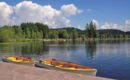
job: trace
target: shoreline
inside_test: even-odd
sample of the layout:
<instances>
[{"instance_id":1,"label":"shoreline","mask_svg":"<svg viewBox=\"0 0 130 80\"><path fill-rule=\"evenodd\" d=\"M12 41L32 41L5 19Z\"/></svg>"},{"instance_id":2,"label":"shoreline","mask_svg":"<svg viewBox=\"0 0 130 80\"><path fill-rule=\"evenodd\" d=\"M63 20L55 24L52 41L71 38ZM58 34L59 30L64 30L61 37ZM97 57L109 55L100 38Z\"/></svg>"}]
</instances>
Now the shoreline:
<instances>
[{"instance_id":1,"label":"shoreline","mask_svg":"<svg viewBox=\"0 0 130 80\"><path fill-rule=\"evenodd\" d=\"M121 40L130 40L130 38L119 38L115 39L113 38L109 38L107 39L88 39L84 40L80 39L72 40L74 39L27 39L21 40L15 41L17 40L12 40L4 42L0 42L1 43L14 43L12 42L21 43L32 42L36 41L49 42L60 42L58 43L62 42L60 43L65 42L81 42L79 43L84 42L86 42L91 41L89 42L94 41L105 41L110 40L108 41Z\"/></svg>"},{"instance_id":2,"label":"shoreline","mask_svg":"<svg viewBox=\"0 0 130 80\"><path fill-rule=\"evenodd\" d=\"M85 79L92 80L115 80L113 79L106 78L100 77L98 77L86 75L73 73L60 71L52 70L51 70L40 68L28 66L15 64L0 62L0 73L1 77L0 75L0 80L87 80Z\"/></svg>"}]
</instances>

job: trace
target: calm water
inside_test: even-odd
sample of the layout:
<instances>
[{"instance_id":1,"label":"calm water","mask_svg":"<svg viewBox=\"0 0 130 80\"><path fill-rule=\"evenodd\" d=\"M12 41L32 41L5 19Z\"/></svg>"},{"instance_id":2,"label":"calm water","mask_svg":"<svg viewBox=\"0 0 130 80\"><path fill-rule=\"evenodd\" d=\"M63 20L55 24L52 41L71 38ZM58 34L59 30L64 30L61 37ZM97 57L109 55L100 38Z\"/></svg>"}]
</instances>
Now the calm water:
<instances>
[{"instance_id":1,"label":"calm water","mask_svg":"<svg viewBox=\"0 0 130 80\"><path fill-rule=\"evenodd\" d=\"M59 43L45 43L41 42L25 43L18 43L0 44L0 58L3 56L14 56L14 55L26 57L31 57L36 60L39 60L50 59L54 58L58 60L73 62L79 64L86 66L92 67L98 69L97 77L98 76L99 76L111 78L123 80L129 80L130 78L130 41L118 40L114 40L112 41L99 41L95 42L79 43Z\"/></svg>"}]
</instances>

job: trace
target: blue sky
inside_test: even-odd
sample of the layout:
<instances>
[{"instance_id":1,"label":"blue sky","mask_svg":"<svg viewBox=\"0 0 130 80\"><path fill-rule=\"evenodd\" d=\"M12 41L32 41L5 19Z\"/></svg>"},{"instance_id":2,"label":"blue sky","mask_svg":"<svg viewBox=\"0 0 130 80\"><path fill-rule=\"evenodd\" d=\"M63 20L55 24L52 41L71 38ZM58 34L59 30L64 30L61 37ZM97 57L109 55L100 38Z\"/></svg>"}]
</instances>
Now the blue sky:
<instances>
[{"instance_id":1,"label":"blue sky","mask_svg":"<svg viewBox=\"0 0 130 80\"><path fill-rule=\"evenodd\" d=\"M61 6L66 5L72 4L78 9L83 11L80 13L79 13L66 17L66 19L70 20L70 25L76 27L82 28L82 29L84 28L86 23L88 23L93 20L94 20L98 23L98 27L99 29L101 28L105 29L110 28L120 29L123 30L130 30L130 9L129 11L130 7L130 0L27 0L25 1L32 1L32 3L35 3L42 6L49 5L54 9L59 10L61 9ZM26 0L23 0L0 0L0 2L4 2L8 5L11 6L15 6L20 3L24 1ZM11 15L15 16L13 12ZM124 28L125 26L125 29Z\"/></svg>"}]
</instances>

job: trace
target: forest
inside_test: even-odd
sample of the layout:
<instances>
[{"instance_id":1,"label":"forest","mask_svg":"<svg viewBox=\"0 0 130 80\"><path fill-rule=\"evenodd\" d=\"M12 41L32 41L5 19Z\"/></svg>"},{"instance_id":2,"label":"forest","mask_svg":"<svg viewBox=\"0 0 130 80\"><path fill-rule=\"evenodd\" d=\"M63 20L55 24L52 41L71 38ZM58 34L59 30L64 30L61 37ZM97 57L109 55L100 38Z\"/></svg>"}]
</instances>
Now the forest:
<instances>
[{"instance_id":1,"label":"forest","mask_svg":"<svg viewBox=\"0 0 130 80\"><path fill-rule=\"evenodd\" d=\"M130 32L125 32L120 30L112 29L106 29L98 30L96 29L96 25L92 22L88 23L90 24L86 24L85 29L86 30L81 30L77 28L71 27L58 28L52 29L54 28L49 28L49 26L41 23L22 23L21 25L17 25L9 26L6 25L2 27L0 27L0 42L17 41L21 41L38 40L46 40L44 39L55 40L61 39L70 40L80 40L78 39L82 40L97 39L126 39L130 38Z\"/></svg>"}]
</instances>

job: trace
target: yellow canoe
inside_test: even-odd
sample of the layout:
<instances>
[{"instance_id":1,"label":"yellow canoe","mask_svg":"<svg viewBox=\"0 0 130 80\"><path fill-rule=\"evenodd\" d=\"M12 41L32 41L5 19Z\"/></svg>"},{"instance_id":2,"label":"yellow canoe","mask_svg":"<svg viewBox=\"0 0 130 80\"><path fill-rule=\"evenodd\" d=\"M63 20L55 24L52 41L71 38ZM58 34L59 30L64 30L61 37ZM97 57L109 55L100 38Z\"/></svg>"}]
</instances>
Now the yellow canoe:
<instances>
[{"instance_id":1,"label":"yellow canoe","mask_svg":"<svg viewBox=\"0 0 130 80\"><path fill-rule=\"evenodd\" d=\"M30 58L26 58L17 56L14 56L10 57L3 57L2 61L4 62L8 62L19 63L33 63L37 62L33 60Z\"/></svg>"},{"instance_id":2,"label":"yellow canoe","mask_svg":"<svg viewBox=\"0 0 130 80\"><path fill-rule=\"evenodd\" d=\"M57 61L54 59L50 60L40 61L39 63L35 63L35 66L38 67L50 69L60 70L72 72L76 73L80 73L84 74L93 75L95 76L97 71L97 69L92 68L84 66L79 65L66 62Z\"/></svg>"}]
</instances>

